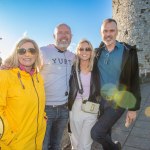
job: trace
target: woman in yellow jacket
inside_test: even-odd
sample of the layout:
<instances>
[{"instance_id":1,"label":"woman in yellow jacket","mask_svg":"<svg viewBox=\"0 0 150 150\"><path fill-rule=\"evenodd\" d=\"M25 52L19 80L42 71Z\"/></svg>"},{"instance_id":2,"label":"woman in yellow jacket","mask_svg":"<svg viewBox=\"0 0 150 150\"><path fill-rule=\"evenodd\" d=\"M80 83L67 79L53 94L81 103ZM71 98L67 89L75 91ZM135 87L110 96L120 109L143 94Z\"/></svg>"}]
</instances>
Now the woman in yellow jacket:
<instances>
[{"instance_id":1,"label":"woman in yellow jacket","mask_svg":"<svg viewBox=\"0 0 150 150\"><path fill-rule=\"evenodd\" d=\"M10 65L12 69L6 70L0 70L0 150L42 150L42 145L45 133L46 126L46 122L44 110L45 106L45 96L43 80L37 69L41 66L41 62L39 53L39 49L35 41L30 39L24 38L17 43L13 53L8 59L6 59L5 63Z\"/></svg>"}]
</instances>

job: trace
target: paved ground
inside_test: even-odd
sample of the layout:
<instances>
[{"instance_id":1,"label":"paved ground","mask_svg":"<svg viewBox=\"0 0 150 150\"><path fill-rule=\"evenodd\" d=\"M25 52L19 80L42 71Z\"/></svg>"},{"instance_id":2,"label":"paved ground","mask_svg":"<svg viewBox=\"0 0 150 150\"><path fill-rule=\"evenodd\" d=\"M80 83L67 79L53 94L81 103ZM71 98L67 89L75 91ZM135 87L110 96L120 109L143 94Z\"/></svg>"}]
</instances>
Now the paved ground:
<instances>
[{"instance_id":1,"label":"paved ground","mask_svg":"<svg viewBox=\"0 0 150 150\"><path fill-rule=\"evenodd\" d=\"M120 119L113 128L112 136L114 140L117 140L121 142L123 150L150 150L150 110L149 113L149 118L145 113L146 108L150 107L150 83L145 83L141 85L141 89L142 99L141 108L138 112L138 115L136 121L128 128L127 129L124 125L126 112ZM93 143L92 148L91 150L102 150L101 146L99 144L95 143ZM69 141L67 134L66 132L65 135L63 139L63 145L66 145ZM72 148L65 148L62 150L69 150Z\"/></svg>"}]
</instances>

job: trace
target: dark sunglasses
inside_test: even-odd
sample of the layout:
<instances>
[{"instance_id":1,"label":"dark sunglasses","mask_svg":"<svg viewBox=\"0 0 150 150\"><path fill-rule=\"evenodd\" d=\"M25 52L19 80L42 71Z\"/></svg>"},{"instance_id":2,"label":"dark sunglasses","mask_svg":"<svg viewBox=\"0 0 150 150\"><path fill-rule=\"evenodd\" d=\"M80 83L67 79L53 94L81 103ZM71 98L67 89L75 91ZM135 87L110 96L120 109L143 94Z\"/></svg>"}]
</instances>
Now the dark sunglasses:
<instances>
[{"instance_id":1,"label":"dark sunglasses","mask_svg":"<svg viewBox=\"0 0 150 150\"><path fill-rule=\"evenodd\" d=\"M21 48L17 50L17 53L20 55L24 55L27 51L31 53L33 55L34 55L38 52L37 51L35 48L31 48L25 49L26 48Z\"/></svg>"},{"instance_id":2,"label":"dark sunglasses","mask_svg":"<svg viewBox=\"0 0 150 150\"><path fill-rule=\"evenodd\" d=\"M93 50L90 48L79 48L79 51L88 51L86 52L91 51Z\"/></svg>"}]
</instances>

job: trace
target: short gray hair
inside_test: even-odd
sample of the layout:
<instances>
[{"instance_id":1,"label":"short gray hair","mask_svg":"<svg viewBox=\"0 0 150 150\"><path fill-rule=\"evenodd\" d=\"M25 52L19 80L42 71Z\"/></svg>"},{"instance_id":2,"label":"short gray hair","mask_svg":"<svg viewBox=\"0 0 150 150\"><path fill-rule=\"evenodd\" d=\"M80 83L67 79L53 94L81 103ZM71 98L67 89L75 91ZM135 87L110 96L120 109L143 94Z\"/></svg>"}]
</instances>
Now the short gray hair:
<instances>
[{"instance_id":1,"label":"short gray hair","mask_svg":"<svg viewBox=\"0 0 150 150\"><path fill-rule=\"evenodd\" d=\"M70 26L64 23L61 23L57 25L54 30L54 34L55 34L59 27L62 26L66 26L70 31L72 33Z\"/></svg>"}]
</instances>

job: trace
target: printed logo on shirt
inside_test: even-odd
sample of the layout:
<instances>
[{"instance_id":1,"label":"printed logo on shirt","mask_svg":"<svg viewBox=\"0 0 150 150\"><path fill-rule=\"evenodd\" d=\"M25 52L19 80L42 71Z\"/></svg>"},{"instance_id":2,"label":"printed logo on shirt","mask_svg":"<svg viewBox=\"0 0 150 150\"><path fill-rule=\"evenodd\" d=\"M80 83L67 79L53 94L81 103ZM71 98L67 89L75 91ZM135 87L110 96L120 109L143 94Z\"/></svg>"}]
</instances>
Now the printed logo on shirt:
<instances>
[{"instance_id":1,"label":"printed logo on shirt","mask_svg":"<svg viewBox=\"0 0 150 150\"><path fill-rule=\"evenodd\" d=\"M68 60L64 58L53 58L52 61L53 64L59 64L72 65L72 61L70 60Z\"/></svg>"}]
</instances>

